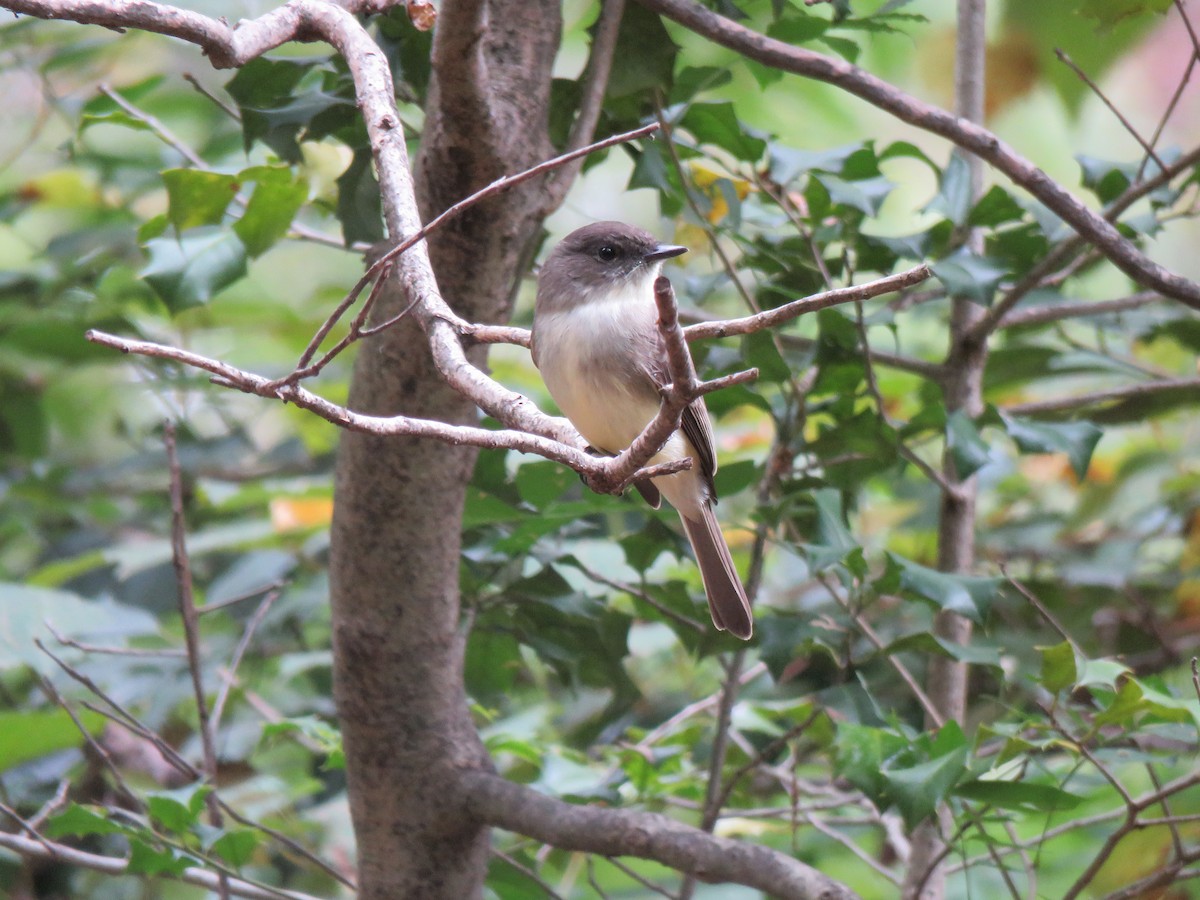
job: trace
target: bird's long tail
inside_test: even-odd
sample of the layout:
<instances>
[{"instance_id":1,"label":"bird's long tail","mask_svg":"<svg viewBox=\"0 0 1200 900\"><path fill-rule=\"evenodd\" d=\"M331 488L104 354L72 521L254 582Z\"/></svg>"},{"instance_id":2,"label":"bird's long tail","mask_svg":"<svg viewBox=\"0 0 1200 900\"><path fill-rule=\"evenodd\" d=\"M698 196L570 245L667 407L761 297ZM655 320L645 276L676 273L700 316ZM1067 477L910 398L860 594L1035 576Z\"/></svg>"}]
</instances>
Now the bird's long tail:
<instances>
[{"instance_id":1,"label":"bird's long tail","mask_svg":"<svg viewBox=\"0 0 1200 900\"><path fill-rule=\"evenodd\" d=\"M711 505L703 504L701 520L691 519L681 514L681 519L699 565L713 621L716 627L742 639L750 639L753 631L753 619L750 604L735 568L730 552Z\"/></svg>"}]
</instances>

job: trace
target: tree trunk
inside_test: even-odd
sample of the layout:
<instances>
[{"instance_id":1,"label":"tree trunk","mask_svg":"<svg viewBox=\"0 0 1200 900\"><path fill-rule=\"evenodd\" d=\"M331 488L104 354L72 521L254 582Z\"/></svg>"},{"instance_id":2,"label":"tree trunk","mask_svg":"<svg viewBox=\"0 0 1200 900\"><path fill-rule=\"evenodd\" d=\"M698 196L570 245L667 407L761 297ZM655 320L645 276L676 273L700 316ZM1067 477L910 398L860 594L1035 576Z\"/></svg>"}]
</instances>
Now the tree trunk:
<instances>
[{"instance_id":1,"label":"tree trunk","mask_svg":"<svg viewBox=\"0 0 1200 900\"><path fill-rule=\"evenodd\" d=\"M488 856L488 831L466 816L457 800L458 771L490 766L468 711L460 672L465 636L459 630L458 575L462 508L477 451L424 440L376 437L344 432L338 458L331 556L336 695L346 754L350 804L358 843L360 896L365 900L408 897L461 899L480 895ZM434 44L434 65L416 187L425 219L504 173L513 172L549 156L546 124L551 68L560 36L557 3L446 1L442 6ZM430 238L430 251L443 295L458 313L472 321L503 322L510 312L513 288L544 212L537 181L473 208ZM478 411L442 383L419 325L410 320L363 343L356 362L349 407L377 415L405 414L457 423L474 423ZM407 302L400 289L391 288L376 309L378 319L394 316ZM393 238L411 225L388 222ZM485 348L475 348L471 361L482 366Z\"/></svg>"}]
</instances>

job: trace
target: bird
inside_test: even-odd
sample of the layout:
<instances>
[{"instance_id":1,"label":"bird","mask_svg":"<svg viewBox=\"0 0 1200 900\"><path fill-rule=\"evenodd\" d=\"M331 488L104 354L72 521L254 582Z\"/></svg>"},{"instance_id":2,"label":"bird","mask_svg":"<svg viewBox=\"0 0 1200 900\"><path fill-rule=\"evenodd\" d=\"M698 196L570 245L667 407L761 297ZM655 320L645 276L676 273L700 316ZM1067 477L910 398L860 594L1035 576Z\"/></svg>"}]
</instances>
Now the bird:
<instances>
[{"instance_id":1,"label":"bird","mask_svg":"<svg viewBox=\"0 0 1200 900\"><path fill-rule=\"evenodd\" d=\"M654 286L664 261L688 251L686 247L662 243L646 230L619 222L603 220L572 231L554 247L539 272L531 345L533 359L553 400L593 449L613 456L629 446L658 413L661 403L660 389L670 381L666 352L658 330ZM703 398L697 398L683 412L680 426L648 464L692 458L692 468L634 485L655 509L663 496L677 510L699 566L714 626L746 640L754 633L751 607L715 513L717 498L713 480L717 469L712 423Z\"/></svg>"}]
</instances>

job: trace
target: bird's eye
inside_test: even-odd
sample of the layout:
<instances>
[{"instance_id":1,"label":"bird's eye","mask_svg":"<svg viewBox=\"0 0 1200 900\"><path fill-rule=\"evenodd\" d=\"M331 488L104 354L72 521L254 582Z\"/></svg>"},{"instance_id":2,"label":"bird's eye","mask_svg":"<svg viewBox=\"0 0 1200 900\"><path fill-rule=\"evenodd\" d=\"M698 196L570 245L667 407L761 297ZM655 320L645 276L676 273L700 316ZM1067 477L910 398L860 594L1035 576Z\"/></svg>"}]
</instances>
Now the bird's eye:
<instances>
[{"instance_id":1,"label":"bird's eye","mask_svg":"<svg viewBox=\"0 0 1200 900\"><path fill-rule=\"evenodd\" d=\"M619 253L618 249L610 245L602 245L597 251L597 258L602 261L607 262L612 261L618 257Z\"/></svg>"}]
</instances>

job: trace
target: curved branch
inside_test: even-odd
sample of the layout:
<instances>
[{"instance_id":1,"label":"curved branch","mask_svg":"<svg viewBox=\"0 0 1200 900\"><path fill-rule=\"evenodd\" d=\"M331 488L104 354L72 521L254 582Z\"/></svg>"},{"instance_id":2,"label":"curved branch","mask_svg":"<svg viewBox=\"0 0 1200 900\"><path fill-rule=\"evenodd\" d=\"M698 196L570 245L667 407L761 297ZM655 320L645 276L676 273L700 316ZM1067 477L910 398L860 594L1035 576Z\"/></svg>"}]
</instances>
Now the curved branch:
<instances>
[{"instance_id":1,"label":"curved branch","mask_svg":"<svg viewBox=\"0 0 1200 900\"><path fill-rule=\"evenodd\" d=\"M750 316L729 320L699 323L688 326L685 330L688 341L752 333L776 326L807 313L850 302L857 302L910 287L929 278L931 273L927 265L921 264L908 270L863 284L834 289L788 303Z\"/></svg>"},{"instance_id":2,"label":"curved branch","mask_svg":"<svg viewBox=\"0 0 1200 900\"><path fill-rule=\"evenodd\" d=\"M630 856L653 860L711 883L737 883L764 891L771 896L791 900L847 900L856 896L850 889L790 856L766 847L714 836L657 813L574 805L554 799L490 773L471 771L461 773L462 801L469 813L490 824L561 848L612 856Z\"/></svg>"},{"instance_id":3,"label":"curved branch","mask_svg":"<svg viewBox=\"0 0 1200 900\"><path fill-rule=\"evenodd\" d=\"M127 860L83 851L45 838L29 838L0 831L0 846L16 853L22 857L53 860L57 862L89 869L111 875L122 875L128 872L129 864ZM315 896L297 891L261 886L228 875L227 881L230 894L252 900L321 900ZM215 873L195 867L188 867L178 879L184 882L201 886L213 891L217 890L220 877Z\"/></svg>"},{"instance_id":4,"label":"curved branch","mask_svg":"<svg viewBox=\"0 0 1200 900\"><path fill-rule=\"evenodd\" d=\"M575 121L572 125L565 149L569 151L582 147L591 139L600 116L611 70L626 0L603 0L586 70L583 77L583 93ZM582 167L583 161L579 159L552 176L547 182L545 208L549 212L558 208Z\"/></svg>"},{"instance_id":5,"label":"curved branch","mask_svg":"<svg viewBox=\"0 0 1200 900\"><path fill-rule=\"evenodd\" d=\"M1168 393L1200 391L1200 378L1179 378L1151 381L1085 394L1046 400L1015 404L1003 408L1005 412L1018 415L1026 415L1065 412L1093 406L1111 401Z\"/></svg>"},{"instance_id":6,"label":"curved branch","mask_svg":"<svg viewBox=\"0 0 1200 900\"><path fill-rule=\"evenodd\" d=\"M689 0L638 0L642 5L673 20L701 36L767 66L830 83L920 129L940 135L992 165L1047 206L1105 254L1107 258L1138 283L1153 288L1193 308L1200 309L1200 285L1161 267L1142 253L1110 223L1060 187L1054 180L981 126L920 101L856 66L761 35Z\"/></svg>"},{"instance_id":7,"label":"curved branch","mask_svg":"<svg viewBox=\"0 0 1200 900\"><path fill-rule=\"evenodd\" d=\"M378 435L403 435L435 439L451 445L469 445L492 449L508 449L539 455L570 467L599 486L607 486L604 492L617 492L630 480L669 474L691 466L686 460L659 464L641 469L636 465L629 467L628 458L599 459L583 451L584 442L566 420L554 419L539 412L527 398L510 392L512 407L524 409L530 417L547 424L556 437L516 430L497 431L399 415L387 417L360 414L333 403L296 385L284 385L219 361L177 348L145 341L124 338L90 329L85 336L89 341L127 353L173 361L214 374L216 382L250 394L291 403L347 430ZM698 391L703 394L735 382L739 376L728 376L699 386ZM475 368L469 367L482 378L487 378Z\"/></svg>"},{"instance_id":8,"label":"curved branch","mask_svg":"<svg viewBox=\"0 0 1200 900\"><path fill-rule=\"evenodd\" d=\"M1140 292L1131 296L1110 300L1035 306L1010 312L1001 317L995 326L999 330L1011 328L1046 324L1067 319L1113 314L1142 307L1159 301L1161 296L1154 292Z\"/></svg>"}]
</instances>

